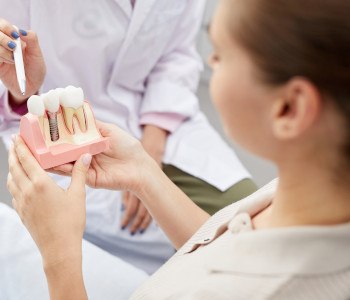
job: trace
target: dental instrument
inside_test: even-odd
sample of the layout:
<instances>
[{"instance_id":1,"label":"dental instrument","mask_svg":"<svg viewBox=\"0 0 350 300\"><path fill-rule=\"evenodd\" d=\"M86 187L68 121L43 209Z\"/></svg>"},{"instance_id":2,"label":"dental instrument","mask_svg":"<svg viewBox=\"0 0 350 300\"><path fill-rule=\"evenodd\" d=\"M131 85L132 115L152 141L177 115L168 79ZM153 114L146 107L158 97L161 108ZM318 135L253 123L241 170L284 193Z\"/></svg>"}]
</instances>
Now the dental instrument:
<instances>
[{"instance_id":1,"label":"dental instrument","mask_svg":"<svg viewBox=\"0 0 350 300\"><path fill-rule=\"evenodd\" d=\"M23 56L20 37L19 37L15 40L16 46L16 47L14 51L14 58L16 73L16 75L20 90L22 95L25 95L26 91L26 79L24 65ZM18 31L18 29L15 25L16 30Z\"/></svg>"}]
</instances>

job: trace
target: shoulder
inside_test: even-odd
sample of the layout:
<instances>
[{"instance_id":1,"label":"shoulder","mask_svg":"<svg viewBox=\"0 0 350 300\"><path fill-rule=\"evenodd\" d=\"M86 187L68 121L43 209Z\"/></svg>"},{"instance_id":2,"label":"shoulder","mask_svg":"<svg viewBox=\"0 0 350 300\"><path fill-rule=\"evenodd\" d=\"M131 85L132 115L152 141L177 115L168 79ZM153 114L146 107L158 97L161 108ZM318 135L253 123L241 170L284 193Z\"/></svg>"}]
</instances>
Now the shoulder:
<instances>
[{"instance_id":1,"label":"shoulder","mask_svg":"<svg viewBox=\"0 0 350 300\"><path fill-rule=\"evenodd\" d=\"M277 187L278 182L277 178L254 193L247 197L224 208L219 211L215 214L206 222L202 225L199 229L185 244L176 254L179 255L187 253L192 251L198 247L198 246L208 244L219 235L226 229L229 222L239 213L248 212L257 207L261 207L265 206L271 202Z\"/></svg>"}]
</instances>

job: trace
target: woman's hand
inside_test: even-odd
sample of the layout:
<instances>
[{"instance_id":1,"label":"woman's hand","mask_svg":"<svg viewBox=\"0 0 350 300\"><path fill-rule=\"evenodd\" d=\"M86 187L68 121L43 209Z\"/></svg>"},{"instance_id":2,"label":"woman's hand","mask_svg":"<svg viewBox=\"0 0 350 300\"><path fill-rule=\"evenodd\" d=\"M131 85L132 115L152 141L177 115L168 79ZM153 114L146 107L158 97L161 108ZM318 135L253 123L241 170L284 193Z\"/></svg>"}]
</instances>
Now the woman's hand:
<instances>
[{"instance_id":1,"label":"woman's hand","mask_svg":"<svg viewBox=\"0 0 350 300\"><path fill-rule=\"evenodd\" d=\"M87 154L77 161L72 170L72 179L70 187L66 190L59 187L40 166L20 137L17 137L14 142L9 154L9 172L7 184L9 190L13 197L13 205L36 243L43 257L45 267L46 266L54 265L73 255L81 255L81 245L83 234L85 227L85 183L86 175L91 159L91 155Z\"/></svg>"},{"instance_id":2,"label":"woman's hand","mask_svg":"<svg viewBox=\"0 0 350 300\"><path fill-rule=\"evenodd\" d=\"M117 127L116 126L97 122L97 126L103 136L110 138L110 149L93 157L90 167L87 173L87 182L90 186L104 188L129 191L136 195L148 209L157 223L164 231L172 241L176 248L181 247L198 229L210 216L195 204L177 187L173 183L162 171L157 163L144 149L139 141ZM69 164L54 168L56 173L69 176L72 172L73 168L73 164Z\"/></svg>"},{"instance_id":3,"label":"woman's hand","mask_svg":"<svg viewBox=\"0 0 350 300\"><path fill-rule=\"evenodd\" d=\"M40 48L37 36L33 31L16 30L12 24L5 20L0 18L0 79L8 90L9 91L10 99L17 104L22 102L38 91L42 84L45 76L46 70L44 59ZM19 36L21 37L24 63L26 76L26 95L22 95L18 86L14 62L13 54L16 45L15 41Z\"/></svg>"},{"instance_id":4,"label":"woman's hand","mask_svg":"<svg viewBox=\"0 0 350 300\"><path fill-rule=\"evenodd\" d=\"M121 225L123 229L127 227L130 224L129 230L132 235L138 230L141 234L146 230L150 224L152 220L152 218L149 212L135 194L125 191L122 198L123 204L125 210ZM144 128L143 136L141 141L142 145L148 154L153 158L160 168L162 168L162 162L164 154L168 132L158 127L151 125L145 125Z\"/></svg>"},{"instance_id":5,"label":"woman's hand","mask_svg":"<svg viewBox=\"0 0 350 300\"><path fill-rule=\"evenodd\" d=\"M131 191L137 194L141 189L146 177L149 163L154 163L144 150L140 142L116 126L97 121L96 124L102 136L110 138L110 145L109 149L102 153L93 156L90 168L87 173L87 179L86 183L93 188L101 188L115 190L126 190ZM71 176L73 169L73 164L67 164L54 168L49 171L62 175Z\"/></svg>"}]
</instances>

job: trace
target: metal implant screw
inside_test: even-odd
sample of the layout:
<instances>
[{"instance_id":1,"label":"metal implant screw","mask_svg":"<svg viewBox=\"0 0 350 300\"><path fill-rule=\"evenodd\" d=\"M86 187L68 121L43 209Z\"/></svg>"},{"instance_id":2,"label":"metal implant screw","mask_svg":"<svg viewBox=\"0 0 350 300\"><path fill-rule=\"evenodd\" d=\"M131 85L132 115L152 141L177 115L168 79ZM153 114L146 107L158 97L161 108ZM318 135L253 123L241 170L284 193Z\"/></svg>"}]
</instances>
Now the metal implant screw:
<instances>
[{"instance_id":1,"label":"metal implant screw","mask_svg":"<svg viewBox=\"0 0 350 300\"><path fill-rule=\"evenodd\" d=\"M52 141L57 141L59 138L59 133L57 117L57 113L55 113L47 112L48 116L50 132L50 136Z\"/></svg>"}]
</instances>

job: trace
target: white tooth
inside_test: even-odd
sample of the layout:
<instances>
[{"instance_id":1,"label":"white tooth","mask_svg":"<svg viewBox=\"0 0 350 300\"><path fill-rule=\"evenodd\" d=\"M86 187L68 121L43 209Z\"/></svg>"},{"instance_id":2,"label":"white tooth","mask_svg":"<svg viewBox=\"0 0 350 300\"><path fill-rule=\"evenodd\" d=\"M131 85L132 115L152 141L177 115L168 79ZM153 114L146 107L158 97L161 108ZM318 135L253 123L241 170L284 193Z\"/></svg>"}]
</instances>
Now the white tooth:
<instances>
[{"instance_id":1,"label":"white tooth","mask_svg":"<svg viewBox=\"0 0 350 300\"><path fill-rule=\"evenodd\" d=\"M72 86L68 86L61 92L60 101L65 120L66 125L71 134L75 133L74 132L73 123L73 118L76 117L78 121L81 131L85 132L87 128L83 106L84 102L84 96L82 88L76 88Z\"/></svg>"},{"instance_id":2,"label":"white tooth","mask_svg":"<svg viewBox=\"0 0 350 300\"><path fill-rule=\"evenodd\" d=\"M60 94L66 89L62 88L56 88L55 91L56 91Z\"/></svg>"},{"instance_id":3,"label":"white tooth","mask_svg":"<svg viewBox=\"0 0 350 300\"><path fill-rule=\"evenodd\" d=\"M85 117L84 110L83 106L82 106L75 110L75 115L79 123L80 128L82 132L85 132L87 129L86 121Z\"/></svg>"},{"instance_id":4,"label":"white tooth","mask_svg":"<svg viewBox=\"0 0 350 300\"><path fill-rule=\"evenodd\" d=\"M45 112L45 108L44 103L42 97L37 95L33 95L28 99L27 104L28 111L32 114L40 117L44 116Z\"/></svg>"},{"instance_id":5,"label":"white tooth","mask_svg":"<svg viewBox=\"0 0 350 300\"><path fill-rule=\"evenodd\" d=\"M60 103L62 106L61 101L62 94L65 89L63 88L56 88L55 91L58 95Z\"/></svg>"},{"instance_id":6,"label":"white tooth","mask_svg":"<svg viewBox=\"0 0 350 300\"><path fill-rule=\"evenodd\" d=\"M73 108L67 107L63 107L62 110L63 110L63 114L66 126L70 133L72 134L74 133L73 124L73 119L75 111L75 109Z\"/></svg>"},{"instance_id":7,"label":"white tooth","mask_svg":"<svg viewBox=\"0 0 350 300\"><path fill-rule=\"evenodd\" d=\"M63 107L69 107L77 109L81 106L83 106L84 98L84 94L82 89L71 86L67 86L61 93L60 102Z\"/></svg>"},{"instance_id":8,"label":"white tooth","mask_svg":"<svg viewBox=\"0 0 350 300\"><path fill-rule=\"evenodd\" d=\"M79 126L82 132L85 132L87 129L86 121L85 118L84 109L85 108L81 107L77 109L71 108L67 107L69 108L63 108L63 112L65 121L67 128L70 132L72 134L74 133L74 129L73 122L74 117L78 120Z\"/></svg>"},{"instance_id":9,"label":"white tooth","mask_svg":"<svg viewBox=\"0 0 350 300\"><path fill-rule=\"evenodd\" d=\"M43 96L43 100L45 107L49 112L54 113L58 111L59 109L60 104L59 99L59 93L55 90L51 90Z\"/></svg>"}]
</instances>

